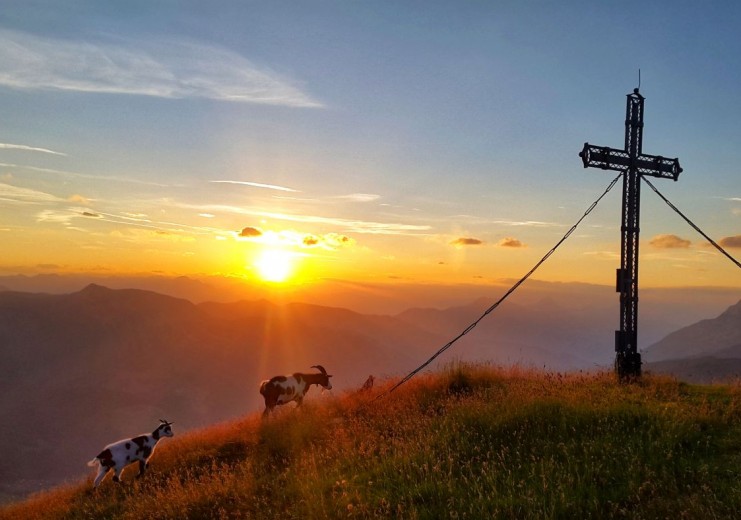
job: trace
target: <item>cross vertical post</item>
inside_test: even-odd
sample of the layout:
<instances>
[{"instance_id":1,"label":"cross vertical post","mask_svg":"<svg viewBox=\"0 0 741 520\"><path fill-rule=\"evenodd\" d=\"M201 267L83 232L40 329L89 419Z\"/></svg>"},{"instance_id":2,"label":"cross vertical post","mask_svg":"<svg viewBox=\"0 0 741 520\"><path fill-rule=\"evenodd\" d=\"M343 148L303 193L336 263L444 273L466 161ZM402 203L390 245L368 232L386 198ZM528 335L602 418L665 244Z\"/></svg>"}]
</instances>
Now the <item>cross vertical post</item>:
<instances>
[{"instance_id":1,"label":"cross vertical post","mask_svg":"<svg viewBox=\"0 0 741 520\"><path fill-rule=\"evenodd\" d=\"M666 178L672 178L675 182L682 171L677 158L669 159L642 153L644 98L636 87L632 93L627 95L624 150L585 144L579 155L585 168L592 167L623 172L623 180L621 242L621 267L617 270L616 283L616 291L620 293L620 330L615 332L615 370L621 380L639 377L641 373L641 357L637 347L638 297L638 261L640 221L640 182L643 175Z\"/></svg>"}]
</instances>

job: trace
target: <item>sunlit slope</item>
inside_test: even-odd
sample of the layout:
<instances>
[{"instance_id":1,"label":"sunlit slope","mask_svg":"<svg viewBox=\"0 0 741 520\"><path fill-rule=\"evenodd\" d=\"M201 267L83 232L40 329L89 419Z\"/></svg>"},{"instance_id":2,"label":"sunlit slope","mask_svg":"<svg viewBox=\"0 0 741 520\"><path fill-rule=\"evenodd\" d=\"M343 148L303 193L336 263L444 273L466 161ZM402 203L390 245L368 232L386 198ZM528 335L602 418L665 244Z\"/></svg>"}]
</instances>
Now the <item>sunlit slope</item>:
<instances>
[{"instance_id":1,"label":"sunlit slope","mask_svg":"<svg viewBox=\"0 0 741 520\"><path fill-rule=\"evenodd\" d=\"M348 394L318 404L310 398L302 411L286 407L273 419L264 423L255 415L162 442L146 477L133 481L134 468L125 473L123 486L106 480L97 492L91 491L90 481L46 493L0 511L0 519L60 518L444 518L452 516L474 518L734 518L741 512L741 388L734 386L693 387L668 378L646 376L640 384L619 385L610 374L548 374L474 366L454 366L440 373L418 377L383 399L371 402L369 394Z\"/></svg>"}]
</instances>

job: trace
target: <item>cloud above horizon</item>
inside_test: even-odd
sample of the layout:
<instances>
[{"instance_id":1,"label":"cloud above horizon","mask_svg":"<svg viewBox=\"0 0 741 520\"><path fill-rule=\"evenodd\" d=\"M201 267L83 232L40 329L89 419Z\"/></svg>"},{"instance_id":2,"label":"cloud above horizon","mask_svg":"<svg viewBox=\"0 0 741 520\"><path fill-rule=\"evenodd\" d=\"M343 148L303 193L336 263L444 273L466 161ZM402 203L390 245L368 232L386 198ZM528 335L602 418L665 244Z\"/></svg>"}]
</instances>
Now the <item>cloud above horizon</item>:
<instances>
[{"instance_id":1,"label":"cloud above horizon","mask_svg":"<svg viewBox=\"0 0 741 520\"><path fill-rule=\"evenodd\" d=\"M527 246L519 240L515 238L511 237L505 237L496 244L501 247L514 248L523 248Z\"/></svg>"},{"instance_id":2,"label":"cloud above horizon","mask_svg":"<svg viewBox=\"0 0 741 520\"><path fill-rule=\"evenodd\" d=\"M654 237L649 241L649 244L656 248L667 249L675 249L690 248L691 242L676 235L670 234L662 234Z\"/></svg>"},{"instance_id":3,"label":"cloud above horizon","mask_svg":"<svg viewBox=\"0 0 741 520\"><path fill-rule=\"evenodd\" d=\"M483 241L479 239L470 237L460 237L450 242L449 244L457 247L477 245L482 245Z\"/></svg>"},{"instance_id":4,"label":"cloud above horizon","mask_svg":"<svg viewBox=\"0 0 741 520\"><path fill-rule=\"evenodd\" d=\"M741 235L734 235L736 236L722 237L718 243L723 247L732 248L741 248Z\"/></svg>"},{"instance_id":5,"label":"cloud above horizon","mask_svg":"<svg viewBox=\"0 0 741 520\"><path fill-rule=\"evenodd\" d=\"M23 90L58 90L95 93L138 95L175 99L190 98L204 98L224 101L310 108L319 108L323 105L267 68L257 66L238 54L224 48L180 40L163 40L144 43L121 40L119 44L74 40L62 40L0 28L0 85Z\"/></svg>"},{"instance_id":6,"label":"cloud above horizon","mask_svg":"<svg viewBox=\"0 0 741 520\"><path fill-rule=\"evenodd\" d=\"M355 240L343 234L333 232L322 234L307 233L290 230L275 231L269 230L263 231L257 228L248 226L244 228L241 232L237 234L238 239L242 239L270 246L285 247L313 248L318 247L327 250L334 250L355 244Z\"/></svg>"},{"instance_id":7,"label":"cloud above horizon","mask_svg":"<svg viewBox=\"0 0 741 520\"><path fill-rule=\"evenodd\" d=\"M250 238L262 236L263 235L262 231L257 228L253 227L244 227L238 236L246 238Z\"/></svg>"},{"instance_id":8,"label":"cloud above horizon","mask_svg":"<svg viewBox=\"0 0 741 520\"><path fill-rule=\"evenodd\" d=\"M345 235L337 233L329 233L322 235L306 235L303 240L303 245L306 247L320 247L329 250L335 250L343 247L350 246L355 244L355 240Z\"/></svg>"}]
</instances>

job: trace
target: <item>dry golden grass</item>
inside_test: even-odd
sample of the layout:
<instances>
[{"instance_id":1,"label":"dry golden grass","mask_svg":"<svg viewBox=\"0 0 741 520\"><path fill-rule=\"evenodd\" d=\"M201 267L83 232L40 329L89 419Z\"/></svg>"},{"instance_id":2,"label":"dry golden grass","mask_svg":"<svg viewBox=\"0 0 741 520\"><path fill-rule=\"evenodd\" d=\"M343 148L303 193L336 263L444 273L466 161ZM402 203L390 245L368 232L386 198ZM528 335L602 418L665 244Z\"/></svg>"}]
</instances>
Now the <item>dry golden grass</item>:
<instances>
[{"instance_id":1,"label":"dry golden grass","mask_svg":"<svg viewBox=\"0 0 741 520\"><path fill-rule=\"evenodd\" d=\"M371 393L350 393L319 404L309 398L302 410L284 409L269 421L261 421L258 415L169 439L159 447L147 476L135 481L133 466L121 486L106 480L96 492L91 489L91 478L79 485L56 489L0 510L0 519L47 519L301 518L741 518L741 488L738 477L741 460L741 389L737 386L690 386L667 377L646 376L636 384L618 384L611 373L545 373L517 368L504 369L482 365L453 364L438 373L421 375L382 399L373 402Z\"/></svg>"}]
</instances>

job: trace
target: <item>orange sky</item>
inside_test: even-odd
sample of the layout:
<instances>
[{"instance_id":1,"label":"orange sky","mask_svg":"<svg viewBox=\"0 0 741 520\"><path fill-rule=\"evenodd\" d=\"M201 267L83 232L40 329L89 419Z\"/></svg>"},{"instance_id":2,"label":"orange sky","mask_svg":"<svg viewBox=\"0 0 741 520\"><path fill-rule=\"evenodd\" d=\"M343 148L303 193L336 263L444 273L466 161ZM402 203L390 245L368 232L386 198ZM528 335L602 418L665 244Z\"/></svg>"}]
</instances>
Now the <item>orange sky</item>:
<instances>
[{"instance_id":1,"label":"orange sky","mask_svg":"<svg viewBox=\"0 0 741 520\"><path fill-rule=\"evenodd\" d=\"M520 278L562 237L565 226L518 230L517 238L505 236L498 241L467 238L464 230L459 238L455 234L385 235L345 232L314 233L316 228L295 223L289 227L278 221L268 221L239 230L221 229L210 222L218 219L200 217L207 225L175 225L147 220L149 228L121 219L76 215L69 211L67 222L48 220L37 222L32 228L10 226L4 230L3 274L25 273L158 274L168 276L218 275L240 277L250 280L289 283L307 283L327 278L361 281L399 281L423 283L488 283L505 278ZM699 241L675 246L670 238L668 247L649 235L642 241L640 271L642 285L650 286L712 286L741 287L741 279L732 263ZM612 285L615 270L619 265L619 233L614 229L609 233L590 227L588 219L537 272L538 279ZM271 268L279 267L282 272L277 278Z\"/></svg>"}]
</instances>

